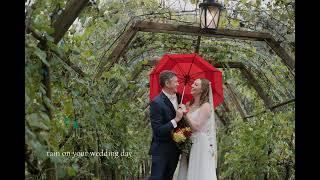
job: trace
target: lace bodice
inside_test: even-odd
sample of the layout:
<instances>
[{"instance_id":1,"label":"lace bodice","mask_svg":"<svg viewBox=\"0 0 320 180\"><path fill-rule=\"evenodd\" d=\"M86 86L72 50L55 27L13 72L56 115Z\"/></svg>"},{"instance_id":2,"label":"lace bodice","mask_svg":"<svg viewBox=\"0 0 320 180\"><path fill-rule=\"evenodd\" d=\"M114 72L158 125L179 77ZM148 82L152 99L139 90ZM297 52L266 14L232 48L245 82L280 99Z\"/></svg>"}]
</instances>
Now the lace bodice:
<instances>
[{"instance_id":1,"label":"lace bodice","mask_svg":"<svg viewBox=\"0 0 320 180\"><path fill-rule=\"evenodd\" d=\"M210 123L211 125L213 124L209 121L210 117L206 120L206 122L201 123L200 129L196 132L208 133L209 130L210 132ZM196 109L195 111L191 112L188 113L190 113L190 117L195 121L199 120L197 118L199 115L199 109L201 108Z\"/></svg>"},{"instance_id":2,"label":"lace bodice","mask_svg":"<svg viewBox=\"0 0 320 180\"><path fill-rule=\"evenodd\" d=\"M217 153L216 138L216 132L215 125L214 115L211 111L211 115L206 119L204 120L200 120L203 122L200 122L200 126L199 130L192 133L192 137L191 138L193 142L197 141L198 138L204 137L207 139L209 143L209 147L208 147L211 154ZM199 109L201 108L199 108L192 112L189 112L190 118L194 121L199 121ZM204 135L206 136L203 136Z\"/></svg>"}]
</instances>

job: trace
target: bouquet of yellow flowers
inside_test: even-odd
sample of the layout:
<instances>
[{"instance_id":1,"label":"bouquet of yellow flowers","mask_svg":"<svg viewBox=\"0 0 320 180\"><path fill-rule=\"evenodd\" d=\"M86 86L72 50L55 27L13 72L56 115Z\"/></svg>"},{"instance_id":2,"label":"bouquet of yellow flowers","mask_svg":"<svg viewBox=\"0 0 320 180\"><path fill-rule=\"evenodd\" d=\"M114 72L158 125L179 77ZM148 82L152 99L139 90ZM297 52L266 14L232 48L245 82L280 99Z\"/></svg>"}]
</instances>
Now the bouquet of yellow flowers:
<instances>
[{"instance_id":1,"label":"bouquet of yellow flowers","mask_svg":"<svg viewBox=\"0 0 320 180\"><path fill-rule=\"evenodd\" d=\"M173 134L173 140L177 143L181 143L186 141L191 135L192 134L191 129L190 127L187 127L183 128L177 128L175 132Z\"/></svg>"},{"instance_id":2,"label":"bouquet of yellow flowers","mask_svg":"<svg viewBox=\"0 0 320 180\"><path fill-rule=\"evenodd\" d=\"M187 155L188 158L189 156L190 151L192 143L192 142L190 138L192 134L191 128L189 127L180 127L176 129L175 130L172 136L173 140L177 143L178 147L182 152L183 153Z\"/></svg>"}]
</instances>

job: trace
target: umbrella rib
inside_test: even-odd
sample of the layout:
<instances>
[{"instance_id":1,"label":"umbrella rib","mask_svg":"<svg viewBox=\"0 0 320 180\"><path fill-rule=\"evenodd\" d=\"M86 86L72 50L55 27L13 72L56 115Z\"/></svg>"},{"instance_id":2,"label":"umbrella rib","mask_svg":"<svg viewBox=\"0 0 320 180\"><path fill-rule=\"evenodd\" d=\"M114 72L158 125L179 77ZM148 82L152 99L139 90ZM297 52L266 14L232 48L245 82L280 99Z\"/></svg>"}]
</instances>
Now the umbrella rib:
<instances>
[{"instance_id":1,"label":"umbrella rib","mask_svg":"<svg viewBox=\"0 0 320 180\"><path fill-rule=\"evenodd\" d=\"M168 56L170 59L174 61L177 66L179 70L183 75L184 77L185 75L178 63L174 60L176 59L174 59L169 56Z\"/></svg>"},{"instance_id":2,"label":"umbrella rib","mask_svg":"<svg viewBox=\"0 0 320 180\"><path fill-rule=\"evenodd\" d=\"M177 77L183 79L183 76L179 74L176 74Z\"/></svg>"},{"instance_id":3,"label":"umbrella rib","mask_svg":"<svg viewBox=\"0 0 320 180\"><path fill-rule=\"evenodd\" d=\"M188 76L191 70L191 68L194 62L196 55L193 57L193 59L188 72L188 74L187 72Z\"/></svg>"},{"instance_id":4,"label":"umbrella rib","mask_svg":"<svg viewBox=\"0 0 320 180\"><path fill-rule=\"evenodd\" d=\"M195 78L191 77L190 76L190 80L196 81L195 80ZM191 81L190 82L191 84Z\"/></svg>"}]
</instances>

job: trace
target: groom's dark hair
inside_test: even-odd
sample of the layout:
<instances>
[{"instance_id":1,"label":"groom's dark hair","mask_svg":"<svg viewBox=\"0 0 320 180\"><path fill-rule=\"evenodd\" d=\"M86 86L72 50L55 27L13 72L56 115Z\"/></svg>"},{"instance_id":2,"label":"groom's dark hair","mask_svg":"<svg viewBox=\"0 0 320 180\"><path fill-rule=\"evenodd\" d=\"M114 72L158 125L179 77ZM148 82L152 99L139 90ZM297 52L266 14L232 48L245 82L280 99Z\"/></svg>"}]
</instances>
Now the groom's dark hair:
<instances>
[{"instance_id":1,"label":"groom's dark hair","mask_svg":"<svg viewBox=\"0 0 320 180\"><path fill-rule=\"evenodd\" d=\"M160 86L163 87L165 86L165 82L168 81L175 76L176 76L176 73L172 71L166 70L165 70L161 72L159 77L160 81Z\"/></svg>"}]
</instances>

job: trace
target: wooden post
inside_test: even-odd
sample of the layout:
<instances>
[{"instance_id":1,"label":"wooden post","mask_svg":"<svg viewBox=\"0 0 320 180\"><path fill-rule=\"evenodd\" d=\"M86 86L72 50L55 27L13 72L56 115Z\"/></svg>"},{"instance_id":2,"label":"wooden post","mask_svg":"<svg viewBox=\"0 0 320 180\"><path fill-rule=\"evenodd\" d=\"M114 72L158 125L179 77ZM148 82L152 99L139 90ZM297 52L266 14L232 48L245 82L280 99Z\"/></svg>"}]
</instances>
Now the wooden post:
<instances>
[{"instance_id":1,"label":"wooden post","mask_svg":"<svg viewBox=\"0 0 320 180\"><path fill-rule=\"evenodd\" d=\"M201 36L198 36L197 41L197 43L195 49L195 53L199 54L200 45L201 41Z\"/></svg>"},{"instance_id":2,"label":"wooden post","mask_svg":"<svg viewBox=\"0 0 320 180\"><path fill-rule=\"evenodd\" d=\"M107 59L101 62L98 67L98 72L95 77L95 79L99 78L104 71L106 70L108 71L118 60L123 53L125 49L129 44L133 38L136 34L138 30L133 26L131 26L120 39L118 44ZM108 62L109 64L106 68L105 66Z\"/></svg>"},{"instance_id":3,"label":"wooden post","mask_svg":"<svg viewBox=\"0 0 320 180\"><path fill-rule=\"evenodd\" d=\"M54 23L53 26L55 31L54 32L54 42L57 43L58 43L67 31L74 21L78 16L85 6L88 4L89 0L69 0L67 4L65 9L62 13L57 19Z\"/></svg>"},{"instance_id":4,"label":"wooden post","mask_svg":"<svg viewBox=\"0 0 320 180\"><path fill-rule=\"evenodd\" d=\"M224 115L223 116L224 113L221 114L217 111L215 112L216 114L219 118L223 125L226 127L227 125L226 119Z\"/></svg>"},{"instance_id":5,"label":"wooden post","mask_svg":"<svg viewBox=\"0 0 320 180\"><path fill-rule=\"evenodd\" d=\"M270 97L264 92L262 88L259 84L257 80L256 80L251 72L244 66L240 69L242 74L245 76L249 83L256 91L263 101L267 108L268 108L273 111L272 107L273 103Z\"/></svg>"},{"instance_id":6,"label":"wooden post","mask_svg":"<svg viewBox=\"0 0 320 180\"><path fill-rule=\"evenodd\" d=\"M114 168L112 171L111 180L116 180L116 170Z\"/></svg>"},{"instance_id":7,"label":"wooden post","mask_svg":"<svg viewBox=\"0 0 320 180\"><path fill-rule=\"evenodd\" d=\"M230 112L230 110L228 106L225 102L222 102L223 107L225 108L226 112Z\"/></svg>"},{"instance_id":8,"label":"wooden post","mask_svg":"<svg viewBox=\"0 0 320 180\"><path fill-rule=\"evenodd\" d=\"M42 62L43 74L42 84L44 84L46 93L45 92L45 97L47 97L50 101L52 100L51 95L51 84L50 67L47 65L43 63ZM48 159L43 163L44 165L44 169L46 169L45 173L46 175L46 179L51 180L56 180L57 178L56 172L55 165L50 159ZM49 49L45 40L42 40L38 45L38 47L44 51L46 51L46 59L49 64L52 56L52 54L47 51ZM47 104L45 103L43 103L48 115L50 120L54 119L53 118L53 115L51 107ZM45 101L43 98L43 102Z\"/></svg>"},{"instance_id":9,"label":"wooden post","mask_svg":"<svg viewBox=\"0 0 320 180\"><path fill-rule=\"evenodd\" d=\"M295 61L289 55L285 50L285 49L281 47L280 43L278 43L270 34L270 37L266 38L265 41L272 49L281 59L282 61L289 69L294 71L295 69Z\"/></svg>"},{"instance_id":10,"label":"wooden post","mask_svg":"<svg viewBox=\"0 0 320 180\"><path fill-rule=\"evenodd\" d=\"M52 100L51 85L51 72L50 67L45 64L42 65L44 71L42 83L45 85L46 94L45 95L50 101ZM50 119L51 120L53 119L53 115L52 110L47 104L44 104L47 112ZM48 53L47 54L47 60L50 64L51 57L52 59L52 54Z\"/></svg>"},{"instance_id":11,"label":"wooden post","mask_svg":"<svg viewBox=\"0 0 320 180\"><path fill-rule=\"evenodd\" d=\"M263 101L267 108L268 108L272 111L273 111L272 107L273 103L271 98L267 95L258 82L254 77L254 75L245 67L243 63L239 62L228 62L224 63L217 63L213 65L218 68L222 67L227 66L231 68L239 68L241 72L248 81L250 85L254 88Z\"/></svg>"}]
</instances>

